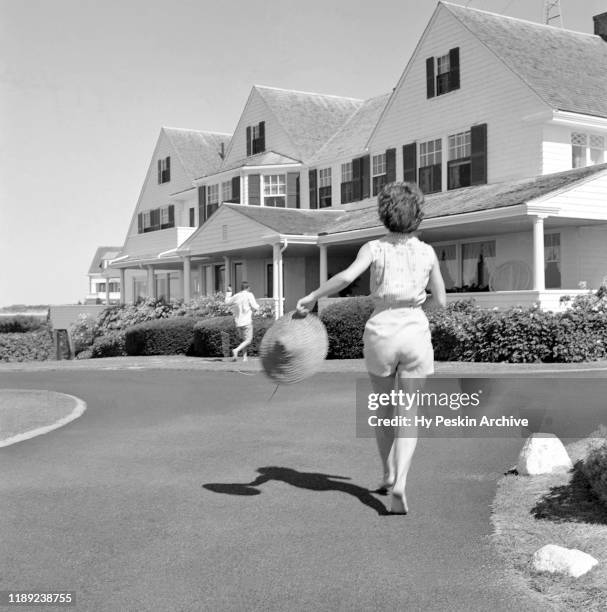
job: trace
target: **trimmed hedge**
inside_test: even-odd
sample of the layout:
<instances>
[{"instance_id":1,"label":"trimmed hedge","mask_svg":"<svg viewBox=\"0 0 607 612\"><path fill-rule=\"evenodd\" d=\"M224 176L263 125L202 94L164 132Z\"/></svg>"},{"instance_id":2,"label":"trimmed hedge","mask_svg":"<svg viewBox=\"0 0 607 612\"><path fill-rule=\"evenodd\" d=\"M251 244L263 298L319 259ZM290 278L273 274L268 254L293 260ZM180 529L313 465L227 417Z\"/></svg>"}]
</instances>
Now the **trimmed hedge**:
<instances>
[{"instance_id":1,"label":"trimmed hedge","mask_svg":"<svg viewBox=\"0 0 607 612\"><path fill-rule=\"evenodd\" d=\"M158 355L191 354L193 346L195 319L189 317L177 317L170 319L163 319L151 321L132 326L125 331L125 350L128 355Z\"/></svg>"},{"instance_id":2,"label":"trimmed hedge","mask_svg":"<svg viewBox=\"0 0 607 612\"><path fill-rule=\"evenodd\" d=\"M11 316L0 316L0 334L9 333L23 333L32 332L40 329L44 322L38 317L23 315L15 315Z\"/></svg>"},{"instance_id":3,"label":"trimmed hedge","mask_svg":"<svg viewBox=\"0 0 607 612\"><path fill-rule=\"evenodd\" d=\"M90 356L93 358L99 358L108 357L123 356L127 354L125 344L125 332L115 332L107 335L96 338L90 349Z\"/></svg>"},{"instance_id":4,"label":"trimmed hedge","mask_svg":"<svg viewBox=\"0 0 607 612\"><path fill-rule=\"evenodd\" d=\"M227 357L231 355L231 350L240 344L240 338L232 316L223 316L201 320L194 326L194 354L201 357ZM253 339L247 350L249 356L258 355L259 346L265 333L274 321L273 319L253 317Z\"/></svg>"},{"instance_id":5,"label":"trimmed hedge","mask_svg":"<svg viewBox=\"0 0 607 612\"><path fill-rule=\"evenodd\" d=\"M579 466L594 492L605 506L607 506L607 444L603 442L603 445L591 450L586 458Z\"/></svg>"},{"instance_id":6,"label":"trimmed hedge","mask_svg":"<svg viewBox=\"0 0 607 612\"><path fill-rule=\"evenodd\" d=\"M48 360L49 356L53 354L53 343L51 334L45 329L33 332L15 333L0 334L0 361L9 362L40 361Z\"/></svg>"},{"instance_id":7,"label":"trimmed hedge","mask_svg":"<svg viewBox=\"0 0 607 612\"><path fill-rule=\"evenodd\" d=\"M328 359L350 359L363 358L363 336L365 324L374 310L373 300L368 297L351 297L330 305L321 312L320 318L326 327L329 339Z\"/></svg>"}]
</instances>

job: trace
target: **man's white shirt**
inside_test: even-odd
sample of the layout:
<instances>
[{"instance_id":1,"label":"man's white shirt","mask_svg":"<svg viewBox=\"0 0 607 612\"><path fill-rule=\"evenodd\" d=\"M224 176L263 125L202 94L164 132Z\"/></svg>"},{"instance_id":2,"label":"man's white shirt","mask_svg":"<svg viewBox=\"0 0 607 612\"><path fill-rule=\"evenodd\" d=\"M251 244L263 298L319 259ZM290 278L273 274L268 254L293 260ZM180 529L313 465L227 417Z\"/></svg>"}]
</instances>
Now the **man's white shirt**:
<instances>
[{"instance_id":1,"label":"man's white shirt","mask_svg":"<svg viewBox=\"0 0 607 612\"><path fill-rule=\"evenodd\" d=\"M249 290L243 290L231 296L227 293L226 298L226 304L232 306L232 309L235 321L235 325L238 327L244 326L252 323L252 309L258 310L260 308L253 295Z\"/></svg>"}]
</instances>

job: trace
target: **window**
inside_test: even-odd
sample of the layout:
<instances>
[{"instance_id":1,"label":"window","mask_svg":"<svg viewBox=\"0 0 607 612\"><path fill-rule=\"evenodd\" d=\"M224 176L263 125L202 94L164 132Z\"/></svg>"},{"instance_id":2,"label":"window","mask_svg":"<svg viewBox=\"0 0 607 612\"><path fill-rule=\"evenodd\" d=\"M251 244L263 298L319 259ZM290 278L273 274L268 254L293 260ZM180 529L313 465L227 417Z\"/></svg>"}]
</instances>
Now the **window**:
<instances>
[{"instance_id":1,"label":"window","mask_svg":"<svg viewBox=\"0 0 607 612\"><path fill-rule=\"evenodd\" d=\"M246 127L247 151L247 156L254 155L265 151L265 123L263 121L256 125Z\"/></svg>"},{"instance_id":2,"label":"window","mask_svg":"<svg viewBox=\"0 0 607 612\"><path fill-rule=\"evenodd\" d=\"M279 175L269 175L263 176L263 180L264 206L279 207L285 207L286 203L286 182L284 173Z\"/></svg>"},{"instance_id":3,"label":"window","mask_svg":"<svg viewBox=\"0 0 607 612\"><path fill-rule=\"evenodd\" d=\"M166 157L166 158L158 160L158 184L167 183L165 182L170 182L170 157Z\"/></svg>"},{"instance_id":4,"label":"window","mask_svg":"<svg viewBox=\"0 0 607 612\"><path fill-rule=\"evenodd\" d=\"M353 201L353 171L352 162L348 162L341 165L341 203L347 203Z\"/></svg>"},{"instance_id":5,"label":"window","mask_svg":"<svg viewBox=\"0 0 607 612\"><path fill-rule=\"evenodd\" d=\"M235 262L233 266L232 285L234 292L237 292L241 290L241 284L243 281L243 262Z\"/></svg>"},{"instance_id":6,"label":"window","mask_svg":"<svg viewBox=\"0 0 607 612\"><path fill-rule=\"evenodd\" d=\"M330 207L331 205L331 168L319 169L319 208Z\"/></svg>"},{"instance_id":7,"label":"window","mask_svg":"<svg viewBox=\"0 0 607 612\"><path fill-rule=\"evenodd\" d=\"M223 292L225 289L225 265L214 265L214 286L216 292Z\"/></svg>"},{"instance_id":8,"label":"window","mask_svg":"<svg viewBox=\"0 0 607 612\"><path fill-rule=\"evenodd\" d=\"M160 220L161 226L168 226L169 222L169 212L168 207L164 207L160 209Z\"/></svg>"},{"instance_id":9,"label":"window","mask_svg":"<svg viewBox=\"0 0 607 612\"><path fill-rule=\"evenodd\" d=\"M190 206L189 211L189 226L192 227L196 227L195 218L195 208Z\"/></svg>"},{"instance_id":10,"label":"window","mask_svg":"<svg viewBox=\"0 0 607 612\"><path fill-rule=\"evenodd\" d=\"M232 184L231 179L230 181L222 182L222 201L225 202L230 202L232 199Z\"/></svg>"},{"instance_id":11,"label":"window","mask_svg":"<svg viewBox=\"0 0 607 612\"><path fill-rule=\"evenodd\" d=\"M449 157L448 166L448 189L454 189L471 185L471 176L470 172L471 166L471 144L470 131L467 131L448 136L449 149L448 152Z\"/></svg>"},{"instance_id":12,"label":"window","mask_svg":"<svg viewBox=\"0 0 607 612\"><path fill-rule=\"evenodd\" d=\"M441 177L442 169L442 139L438 139L420 143L419 175L418 182L420 188L424 194L439 192L442 190L442 181Z\"/></svg>"},{"instance_id":13,"label":"window","mask_svg":"<svg viewBox=\"0 0 607 612\"><path fill-rule=\"evenodd\" d=\"M372 183L372 195L376 196L385 184L386 180L386 155L384 153L372 156L372 174L373 178Z\"/></svg>"},{"instance_id":14,"label":"window","mask_svg":"<svg viewBox=\"0 0 607 612\"><path fill-rule=\"evenodd\" d=\"M561 288L561 274L560 270L561 260L560 237L560 233L553 233L544 235L545 281L545 289Z\"/></svg>"},{"instance_id":15,"label":"window","mask_svg":"<svg viewBox=\"0 0 607 612\"><path fill-rule=\"evenodd\" d=\"M442 245L434 247L439 263L441 273L447 290L456 286L457 282L457 248L455 244L448 245Z\"/></svg>"},{"instance_id":16,"label":"window","mask_svg":"<svg viewBox=\"0 0 607 612\"><path fill-rule=\"evenodd\" d=\"M427 98L443 95L460 87L460 75L459 48L453 48L446 54L436 57L429 57L426 61Z\"/></svg>"},{"instance_id":17,"label":"window","mask_svg":"<svg viewBox=\"0 0 607 612\"><path fill-rule=\"evenodd\" d=\"M209 185L207 188L207 219L217 210L219 203L219 184Z\"/></svg>"},{"instance_id":18,"label":"window","mask_svg":"<svg viewBox=\"0 0 607 612\"><path fill-rule=\"evenodd\" d=\"M151 212L150 210L143 212L143 230L144 232L152 230L151 229L152 224L151 221Z\"/></svg>"},{"instance_id":19,"label":"window","mask_svg":"<svg viewBox=\"0 0 607 612\"><path fill-rule=\"evenodd\" d=\"M462 279L463 287L468 290L488 290L490 276L493 272L495 268L495 241L466 243L462 244Z\"/></svg>"},{"instance_id":20,"label":"window","mask_svg":"<svg viewBox=\"0 0 607 612\"><path fill-rule=\"evenodd\" d=\"M583 133L571 132L572 156L572 168L578 168L603 163L605 155L605 137L596 135L590 135Z\"/></svg>"}]
</instances>

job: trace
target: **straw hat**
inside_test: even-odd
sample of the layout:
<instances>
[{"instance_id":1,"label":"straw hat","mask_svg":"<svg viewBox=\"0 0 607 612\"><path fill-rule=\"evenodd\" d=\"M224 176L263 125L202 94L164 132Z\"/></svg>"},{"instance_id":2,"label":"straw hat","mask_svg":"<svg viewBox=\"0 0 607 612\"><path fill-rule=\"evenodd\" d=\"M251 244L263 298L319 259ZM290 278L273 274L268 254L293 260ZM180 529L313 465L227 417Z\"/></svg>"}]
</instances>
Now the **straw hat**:
<instances>
[{"instance_id":1,"label":"straw hat","mask_svg":"<svg viewBox=\"0 0 607 612\"><path fill-rule=\"evenodd\" d=\"M310 376L320 369L328 351L328 335L323 323L315 316L311 314L303 315L293 311L286 314L275 322L266 332L261 343L259 353L262 365L267 375L274 381L281 384L290 384L298 382Z\"/></svg>"}]
</instances>

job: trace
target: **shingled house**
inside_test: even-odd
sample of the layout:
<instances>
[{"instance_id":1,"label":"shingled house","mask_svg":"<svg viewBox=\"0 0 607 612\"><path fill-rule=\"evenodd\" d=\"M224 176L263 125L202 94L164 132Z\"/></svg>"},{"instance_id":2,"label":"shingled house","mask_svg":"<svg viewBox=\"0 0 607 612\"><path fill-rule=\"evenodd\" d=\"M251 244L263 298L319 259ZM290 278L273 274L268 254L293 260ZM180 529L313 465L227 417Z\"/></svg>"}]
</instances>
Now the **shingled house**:
<instances>
[{"instance_id":1,"label":"shingled house","mask_svg":"<svg viewBox=\"0 0 607 612\"><path fill-rule=\"evenodd\" d=\"M375 195L386 181L416 180L427 195L427 215L420 228L422 239L435 246L449 291L457 298L471 296L487 306L537 302L548 308L559 308L560 297L600 286L607 273L607 13L595 17L595 35L574 32L446 3L440 1L393 92L367 101L254 86L232 137L163 129L123 250L112 265L120 269L126 301L145 295L191 298L248 279L257 295L275 299L279 309L293 307L296 300L351 260L362 243L385 232L376 215ZM368 277L362 276L350 289L351 295L368 293ZM183 169L178 178L172 174L179 161Z\"/></svg>"}]
</instances>

